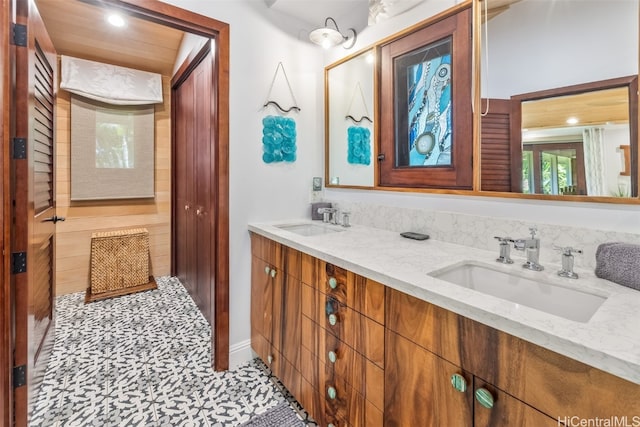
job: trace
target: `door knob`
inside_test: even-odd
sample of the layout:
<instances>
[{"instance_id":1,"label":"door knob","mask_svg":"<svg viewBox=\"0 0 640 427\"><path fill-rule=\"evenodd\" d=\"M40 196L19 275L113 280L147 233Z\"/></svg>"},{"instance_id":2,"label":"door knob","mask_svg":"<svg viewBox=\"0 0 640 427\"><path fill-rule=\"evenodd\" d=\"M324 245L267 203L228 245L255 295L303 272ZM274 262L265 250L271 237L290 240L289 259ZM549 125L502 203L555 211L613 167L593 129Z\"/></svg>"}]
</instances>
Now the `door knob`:
<instances>
[{"instance_id":1,"label":"door knob","mask_svg":"<svg viewBox=\"0 0 640 427\"><path fill-rule=\"evenodd\" d=\"M44 219L43 222L53 222L54 224L58 222L59 221L65 221L65 217L59 217L55 215L54 216Z\"/></svg>"}]
</instances>

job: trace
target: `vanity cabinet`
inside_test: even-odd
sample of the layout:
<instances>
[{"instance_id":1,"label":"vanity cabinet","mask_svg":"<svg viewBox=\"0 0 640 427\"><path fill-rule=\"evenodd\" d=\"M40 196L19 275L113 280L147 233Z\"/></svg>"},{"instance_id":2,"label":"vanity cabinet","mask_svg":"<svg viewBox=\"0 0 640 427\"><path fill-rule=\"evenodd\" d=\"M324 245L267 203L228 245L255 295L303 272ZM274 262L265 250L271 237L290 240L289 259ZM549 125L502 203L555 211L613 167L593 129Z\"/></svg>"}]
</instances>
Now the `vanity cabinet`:
<instances>
[{"instance_id":1,"label":"vanity cabinet","mask_svg":"<svg viewBox=\"0 0 640 427\"><path fill-rule=\"evenodd\" d=\"M292 394L298 399L301 385L300 364L301 336L301 312L300 308L301 294L301 277L300 252L255 234L252 234L252 254L251 321L251 340L253 349Z\"/></svg>"},{"instance_id":2,"label":"vanity cabinet","mask_svg":"<svg viewBox=\"0 0 640 427\"><path fill-rule=\"evenodd\" d=\"M321 426L515 426L556 426L586 419L623 419L630 423L640 421L640 386L396 290L337 266L252 233L251 341L253 349L292 394Z\"/></svg>"},{"instance_id":3,"label":"vanity cabinet","mask_svg":"<svg viewBox=\"0 0 640 427\"><path fill-rule=\"evenodd\" d=\"M387 287L387 327L385 383L385 426L411 425L420 421L421 425L498 426L557 426L559 421L568 420L572 417L583 419L626 417L631 420L640 413L640 386L614 376L528 342ZM410 399L414 393L420 393L422 397ZM481 388L480 398L475 396ZM444 413L437 408L445 408Z\"/></svg>"}]
</instances>

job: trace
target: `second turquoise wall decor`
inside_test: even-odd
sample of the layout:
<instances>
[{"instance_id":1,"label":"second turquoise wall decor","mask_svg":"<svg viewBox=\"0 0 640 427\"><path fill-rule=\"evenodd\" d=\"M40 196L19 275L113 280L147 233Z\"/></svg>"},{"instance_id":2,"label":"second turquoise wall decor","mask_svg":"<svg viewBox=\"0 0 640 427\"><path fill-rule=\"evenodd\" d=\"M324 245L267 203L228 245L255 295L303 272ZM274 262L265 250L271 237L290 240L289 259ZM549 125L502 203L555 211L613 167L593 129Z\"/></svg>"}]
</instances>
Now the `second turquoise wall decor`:
<instances>
[{"instance_id":1,"label":"second turquoise wall decor","mask_svg":"<svg viewBox=\"0 0 640 427\"><path fill-rule=\"evenodd\" d=\"M353 164L369 165L371 161L370 132L368 128L357 126L350 126L348 129L348 163Z\"/></svg>"}]
</instances>

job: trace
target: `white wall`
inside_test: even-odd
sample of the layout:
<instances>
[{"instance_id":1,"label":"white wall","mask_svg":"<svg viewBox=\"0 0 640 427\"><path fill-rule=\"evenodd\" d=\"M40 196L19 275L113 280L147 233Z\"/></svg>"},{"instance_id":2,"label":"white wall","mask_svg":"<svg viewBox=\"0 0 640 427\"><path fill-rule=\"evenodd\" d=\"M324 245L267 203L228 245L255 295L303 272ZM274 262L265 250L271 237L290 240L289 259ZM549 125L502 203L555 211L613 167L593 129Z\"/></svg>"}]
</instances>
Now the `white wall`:
<instances>
[{"instance_id":1,"label":"white wall","mask_svg":"<svg viewBox=\"0 0 640 427\"><path fill-rule=\"evenodd\" d=\"M508 10L488 21L488 38L483 25L482 30L483 47L488 47L488 59L486 51L482 53L482 97L507 99L513 95L636 74L638 69L638 0L557 1L551 0L524 0L511 6Z\"/></svg>"},{"instance_id":2,"label":"white wall","mask_svg":"<svg viewBox=\"0 0 640 427\"><path fill-rule=\"evenodd\" d=\"M168 0L166 2L230 24L230 251L230 344L232 348L250 339L250 243L247 228L248 222L308 216L309 200L313 176L323 176L322 57L317 47L306 41L306 35L298 40L297 30L304 28L290 19L284 20L272 13L262 1L234 0L230 1ZM279 61L282 62L301 112L288 115L296 120L297 136L297 160L293 163L265 164L262 160L262 117L277 112L270 106L265 112L262 108Z\"/></svg>"},{"instance_id":3,"label":"white wall","mask_svg":"<svg viewBox=\"0 0 640 427\"><path fill-rule=\"evenodd\" d=\"M305 41L309 28L278 16L268 9L262 0L203 1L199 0L164 0L180 7L227 22L231 25L230 176L230 342L232 347L250 338L250 245L247 229L247 222L308 217L310 185L312 176L323 176L323 67L378 40L454 5L456 0L429 0L403 14L366 29L359 34L357 44L351 51L339 47L325 52ZM523 200L340 189L325 189L325 198L329 199L412 208L422 208L528 221L596 229L640 233L640 208L636 206ZM297 123L298 160L292 164L265 165L261 159L261 119L266 114L261 108L279 60L283 62L302 111L294 116Z\"/></svg>"}]
</instances>

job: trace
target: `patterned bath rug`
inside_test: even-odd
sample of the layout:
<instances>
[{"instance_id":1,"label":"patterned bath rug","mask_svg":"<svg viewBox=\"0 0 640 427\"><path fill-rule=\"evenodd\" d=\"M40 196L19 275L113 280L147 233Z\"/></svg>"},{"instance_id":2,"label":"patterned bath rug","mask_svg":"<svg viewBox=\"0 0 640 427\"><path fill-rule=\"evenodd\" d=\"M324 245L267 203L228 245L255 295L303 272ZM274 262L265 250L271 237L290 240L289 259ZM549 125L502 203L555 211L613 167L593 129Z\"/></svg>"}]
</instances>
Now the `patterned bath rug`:
<instances>
[{"instance_id":1,"label":"patterned bath rug","mask_svg":"<svg viewBox=\"0 0 640 427\"><path fill-rule=\"evenodd\" d=\"M305 423L299 419L295 411L290 406L288 402L284 401L264 413L253 418L247 422L241 425L241 427L304 427Z\"/></svg>"}]
</instances>

